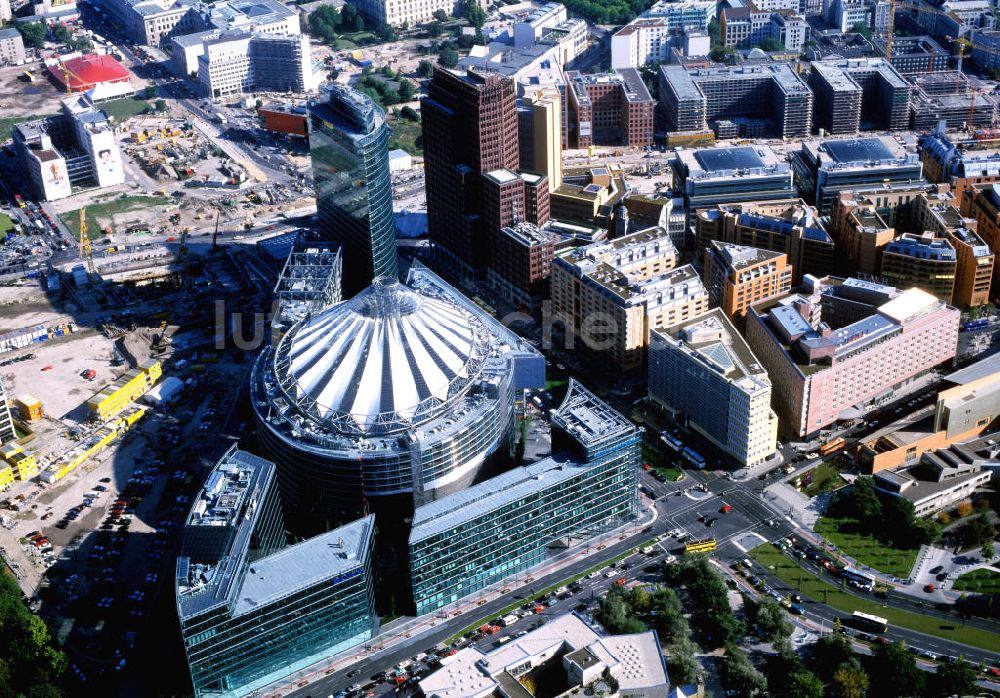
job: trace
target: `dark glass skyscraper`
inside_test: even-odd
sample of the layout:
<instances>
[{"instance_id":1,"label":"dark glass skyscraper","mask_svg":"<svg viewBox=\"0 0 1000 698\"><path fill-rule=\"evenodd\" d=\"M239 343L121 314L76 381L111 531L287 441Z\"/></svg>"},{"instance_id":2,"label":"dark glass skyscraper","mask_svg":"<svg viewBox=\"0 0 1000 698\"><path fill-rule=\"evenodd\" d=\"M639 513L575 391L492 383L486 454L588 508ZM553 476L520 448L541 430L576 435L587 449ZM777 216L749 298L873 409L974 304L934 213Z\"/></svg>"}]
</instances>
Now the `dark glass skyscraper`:
<instances>
[{"instance_id":1,"label":"dark glass skyscraper","mask_svg":"<svg viewBox=\"0 0 1000 698\"><path fill-rule=\"evenodd\" d=\"M342 245L344 250L343 277L344 296L349 297L367 286L378 276L398 277L388 155L389 129L385 121L385 114L368 96L350 87L338 86L329 89L327 102L315 102L309 105L309 141L317 202L319 232L324 238Z\"/></svg>"}]
</instances>

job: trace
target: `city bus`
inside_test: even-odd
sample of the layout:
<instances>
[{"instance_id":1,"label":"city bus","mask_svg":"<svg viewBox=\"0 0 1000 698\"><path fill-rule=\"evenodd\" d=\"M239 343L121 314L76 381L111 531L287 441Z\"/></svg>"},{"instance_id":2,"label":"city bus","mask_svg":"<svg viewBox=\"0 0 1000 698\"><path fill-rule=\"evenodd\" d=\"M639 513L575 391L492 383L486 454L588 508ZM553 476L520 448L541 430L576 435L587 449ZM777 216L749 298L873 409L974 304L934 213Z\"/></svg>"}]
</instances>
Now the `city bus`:
<instances>
[{"instance_id":1,"label":"city bus","mask_svg":"<svg viewBox=\"0 0 1000 698\"><path fill-rule=\"evenodd\" d=\"M887 629L888 622L887 619L877 616L860 612L854 612L850 620L850 624L859 629L880 633L884 633Z\"/></svg>"},{"instance_id":2,"label":"city bus","mask_svg":"<svg viewBox=\"0 0 1000 698\"><path fill-rule=\"evenodd\" d=\"M661 434L661 438L664 442L666 444L672 448L677 451L681 450L683 446L682 442L675 436L664 430Z\"/></svg>"},{"instance_id":3,"label":"city bus","mask_svg":"<svg viewBox=\"0 0 1000 698\"><path fill-rule=\"evenodd\" d=\"M716 549L716 540L714 539L707 539L692 541L685 544L685 552L690 553L696 553L711 552Z\"/></svg>"},{"instance_id":4,"label":"city bus","mask_svg":"<svg viewBox=\"0 0 1000 698\"><path fill-rule=\"evenodd\" d=\"M704 469L706 464L705 459L695 451L689 447L684 447L681 452L681 455L699 469Z\"/></svg>"},{"instance_id":5,"label":"city bus","mask_svg":"<svg viewBox=\"0 0 1000 698\"><path fill-rule=\"evenodd\" d=\"M861 590L868 592L872 591L874 584L874 579L849 568L844 568L840 573L847 583Z\"/></svg>"},{"instance_id":6,"label":"city bus","mask_svg":"<svg viewBox=\"0 0 1000 698\"><path fill-rule=\"evenodd\" d=\"M843 449L846 444L845 440L841 437L834 438L821 446L818 452L823 456L831 454Z\"/></svg>"},{"instance_id":7,"label":"city bus","mask_svg":"<svg viewBox=\"0 0 1000 698\"><path fill-rule=\"evenodd\" d=\"M989 326L989 321L984 319L976 320L964 323L961 328L962 330L967 332L985 328Z\"/></svg>"}]
</instances>

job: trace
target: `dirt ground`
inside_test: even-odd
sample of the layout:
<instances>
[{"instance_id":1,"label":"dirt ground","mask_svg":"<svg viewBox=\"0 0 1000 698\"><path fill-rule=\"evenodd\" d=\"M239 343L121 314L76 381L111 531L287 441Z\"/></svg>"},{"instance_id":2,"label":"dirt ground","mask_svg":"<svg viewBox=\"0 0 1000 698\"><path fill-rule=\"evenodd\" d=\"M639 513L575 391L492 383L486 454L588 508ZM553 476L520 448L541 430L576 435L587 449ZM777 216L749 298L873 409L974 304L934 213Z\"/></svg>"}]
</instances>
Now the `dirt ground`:
<instances>
[{"instance_id":1,"label":"dirt ground","mask_svg":"<svg viewBox=\"0 0 1000 698\"><path fill-rule=\"evenodd\" d=\"M66 95L59 91L48 78L42 64L38 62L22 66L0 67L0 116L7 117L30 116L39 116L57 113L60 108L60 100ZM26 69L31 69L36 76L35 82L31 83L19 79Z\"/></svg>"}]
</instances>

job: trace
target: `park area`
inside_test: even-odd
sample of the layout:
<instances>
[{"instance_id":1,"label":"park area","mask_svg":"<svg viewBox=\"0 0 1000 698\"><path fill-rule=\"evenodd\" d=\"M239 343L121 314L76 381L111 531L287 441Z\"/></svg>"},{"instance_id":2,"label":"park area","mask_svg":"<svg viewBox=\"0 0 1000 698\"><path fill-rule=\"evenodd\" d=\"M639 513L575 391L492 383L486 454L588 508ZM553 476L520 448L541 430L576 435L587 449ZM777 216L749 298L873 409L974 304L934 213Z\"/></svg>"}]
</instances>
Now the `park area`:
<instances>
[{"instance_id":1,"label":"park area","mask_svg":"<svg viewBox=\"0 0 1000 698\"><path fill-rule=\"evenodd\" d=\"M886 574L907 579L915 562L919 548L905 549L898 549L880 541L870 534L863 532L858 521L852 518L824 516L818 520L814 529L817 535L821 536L836 547L840 552L854 559L860 564L868 566Z\"/></svg>"},{"instance_id":2,"label":"park area","mask_svg":"<svg viewBox=\"0 0 1000 698\"><path fill-rule=\"evenodd\" d=\"M839 454L807 471L796 477L795 485L801 492L811 498L823 494L835 491L846 484L840 474L851 465L844 454Z\"/></svg>"},{"instance_id":3,"label":"park area","mask_svg":"<svg viewBox=\"0 0 1000 698\"><path fill-rule=\"evenodd\" d=\"M924 615L898 609L861 596L843 591L832 583L822 580L800 566L798 562L783 553L772 544L763 544L752 550L750 554L755 560L778 577L790 587L808 597L842 612L846 618L856 611L872 614L886 618L890 625L902 627L988 650L995 650L1000 642L1000 635L978 628L961 625L960 621L951 622L936 616Z\"/></svg>"},{"instance_id":4,"label":"park area","mask_svg":"<svg viewBox=\"0 0 1000 698\"><path fill-rule=\"evenodd\" d=\"M954 591L979 593L984 594L1000 594L1000 573L992 569L982 568L967 573L959 577L953 585Z\"/></svg>"},{"instance_id":5,"label":"park area","mask_svg":"<svg viewBox=\"0 0 1000 698\"><path fill-rule=\"evenodd\" d=\"M14 228L14 222L9 216L3 213L0 213L0 240L6 239L7 234Z\"/></svg>"}]
</instances>

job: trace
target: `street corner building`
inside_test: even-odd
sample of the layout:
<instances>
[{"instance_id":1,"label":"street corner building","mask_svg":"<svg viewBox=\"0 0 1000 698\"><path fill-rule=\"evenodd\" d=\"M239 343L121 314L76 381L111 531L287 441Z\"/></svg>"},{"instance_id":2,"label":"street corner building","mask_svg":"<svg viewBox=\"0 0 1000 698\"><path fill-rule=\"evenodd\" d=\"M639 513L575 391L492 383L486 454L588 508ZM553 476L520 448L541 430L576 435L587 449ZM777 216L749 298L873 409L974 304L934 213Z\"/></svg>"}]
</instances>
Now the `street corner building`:
<instances>
[{"instance_id":1,"label":"street corner building","mask_svg":"<svg viewBox=\"0 0 1000 698\"><path fill-rule=\"evenodd\" d=\"M322 658L371 638L377 628L371 562L374 537L374 517L363 518L295 545L287 546L272 462L232 448L213 469L185 521L175 577L175 603L196 698L236 698L255 691Z\"/></svg>"},{"instance_id":2,"label":"street corner building","mask_svg":"<svg viewBox=\"0 0 1000 698\"><path fill-rule=\"evenodd\" d=\"M553 429L553 456L511 471L416 509L409 539L410 566L414 599L418 614L429 613L509 577L529 570L544 562L550 545L562 549L635 520L638 515L638 472L641 438L634 424L572 379L565 399L551 417Z\"/></svg>"}]
</instances>

